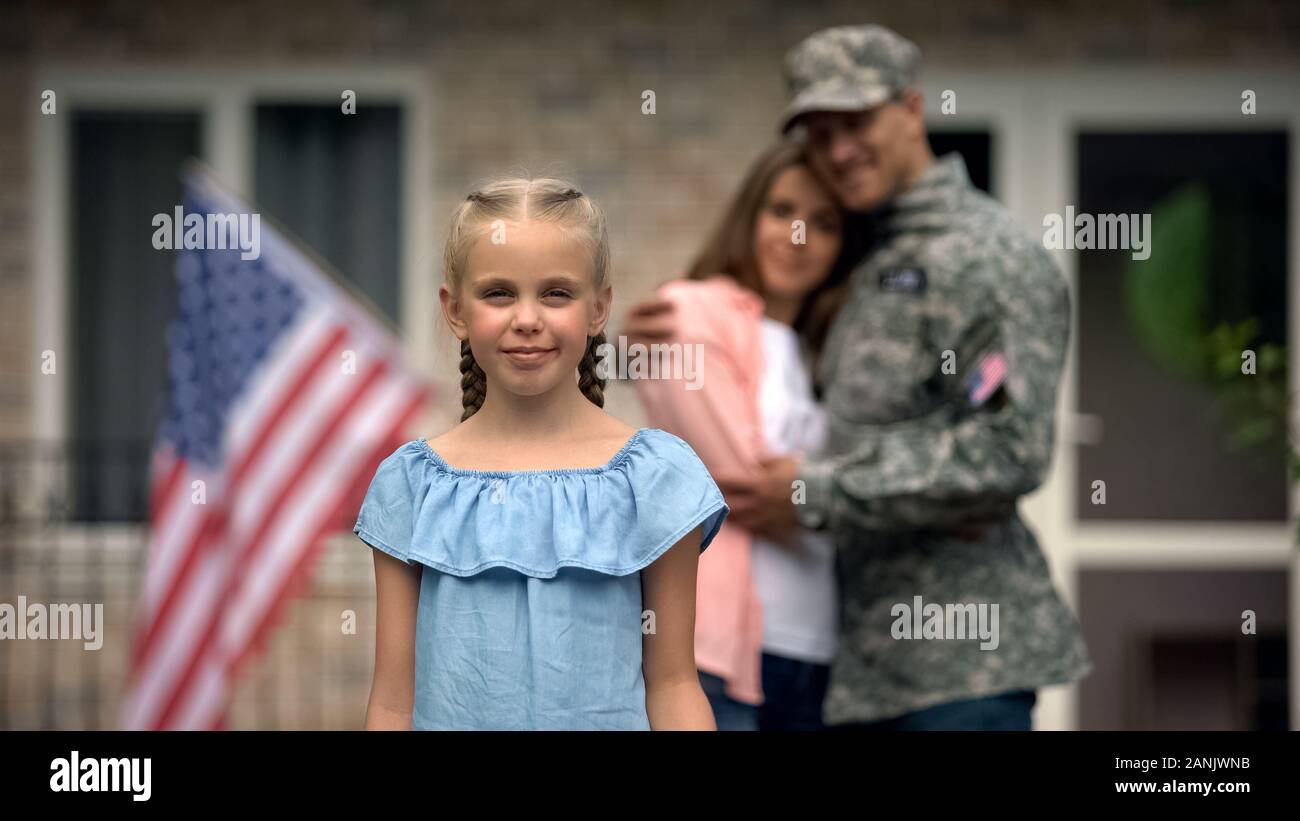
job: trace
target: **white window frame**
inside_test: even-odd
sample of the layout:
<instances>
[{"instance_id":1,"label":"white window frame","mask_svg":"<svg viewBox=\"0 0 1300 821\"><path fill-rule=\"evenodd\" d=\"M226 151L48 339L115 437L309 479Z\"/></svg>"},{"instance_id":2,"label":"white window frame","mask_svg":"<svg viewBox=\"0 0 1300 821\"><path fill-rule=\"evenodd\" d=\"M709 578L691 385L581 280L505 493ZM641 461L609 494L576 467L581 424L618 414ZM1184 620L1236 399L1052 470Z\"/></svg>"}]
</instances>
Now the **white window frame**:
<instances>
[{"instance_id":1,"label":"white window frame","mask_svg":"<svg viewBox=\"0 0 1300 821\"><path fill-rule=\"evenodd\" d=\"M200 119L200 157L230 189L246 197L251 192L254 175L255 106L262 103L342 104L343 90L356 91L359 112L371 101L401 105L402 246L399 250L400 308L399 325L411 365L428 373L433 350L432 323L420 320L433 315L437 305L436 285L426 273L432 258L426 230L433 198L432 129L433 105L424 67L405 64L318 65L307 63L237 67L162 63L136 67L118 64L48 63L36 67L31 99L39 101L46 88L56 93L56 114L37 116L31 130L33 240L31 262L34 285L33 351L54 350L66 368L69 346L70 243L69 158L71 113L78 110L170 110L194 112ZM70 388L62 377L33 379L31 439L48 443L64 442L72 414ZM61 526L60 538L72 544L98 543L123 552L137 546L147 525L105 524ZM47 464L36 464L32 483L36 488L68 485ZM153 229L143 224L142 238Z\"/></svg>"},{"instance_id":2,"label":"white window frame","mask_svg":"<svg viewBox=\"0 0 1300 821\"><path fill-rule=\"evenodd\" d=\"M935 130L985 126L993 132L993 184L997 196L1029 231L1041 237L1043 216L1077 202L1076 139L1081 131L1107 128L1140 131L1179 129L1242 131L1285 130L1288 135L1288 341L1294 351L1300 343L1300 131L1300 96L1294 92L1294 71L1191 68L1166 71L1133 68L1037 69L1030 73L935 66L921 77L928 124ZM1060 399L1056 445L1051 471L1042 488L1024 500L1023 510L1047 552L1055 583L1072 606L1077 606L1077 573L1084 568L1269 568L1290 570L1290 670L1300 670L1300 565L1290 522L1083 522L1076 517L1076 445L1083 420L1078 415L1078 299L1074 300L1073 328ZM1035 725L1044 729L1073 729L1077 724L1077 686L1041 690ZM1074 292L1078 293L1078 251L1053 251ZM1300 675L1291 676L1291 727L1300 729ZM1257 114L1241 114L1242 90L1256 91ZM943 90L955 91L956 114L944 115L940 109ZM1290 384L1300 384L1300 356L1290 357ZM1292 491L1289 509L1293 519L1300 508Z\"/></svg>"}]
</instances>

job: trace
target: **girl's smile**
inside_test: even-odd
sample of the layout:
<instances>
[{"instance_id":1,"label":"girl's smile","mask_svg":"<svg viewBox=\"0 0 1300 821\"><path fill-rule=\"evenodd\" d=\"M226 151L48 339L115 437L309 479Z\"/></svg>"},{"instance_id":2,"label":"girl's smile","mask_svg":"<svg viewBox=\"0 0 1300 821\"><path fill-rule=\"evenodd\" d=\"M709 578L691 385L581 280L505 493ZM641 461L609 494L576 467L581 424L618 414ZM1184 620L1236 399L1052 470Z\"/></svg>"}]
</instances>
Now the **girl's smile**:
<instances>
[{"instance_id":1,"label":"girl's smile","mask_svg":"<svg viewBox=\"0 0 1300 821\"><path fill-rule=\"evenodd\" d=\"M535 367L555 352L556 348L524 347L502 349L502 353L511 361L522 368L528 368Z\"/></svg>"}]
</instances>

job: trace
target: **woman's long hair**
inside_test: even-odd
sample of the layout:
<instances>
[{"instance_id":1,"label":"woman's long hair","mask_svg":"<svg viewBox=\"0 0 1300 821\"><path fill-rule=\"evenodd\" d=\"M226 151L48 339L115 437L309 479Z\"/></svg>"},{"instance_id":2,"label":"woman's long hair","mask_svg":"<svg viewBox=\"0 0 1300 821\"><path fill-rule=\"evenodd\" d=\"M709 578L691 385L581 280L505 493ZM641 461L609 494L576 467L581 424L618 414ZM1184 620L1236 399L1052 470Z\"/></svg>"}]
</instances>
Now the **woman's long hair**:
<instances>
[{"instance_id":1,"label":"woman's long hair","mask_svg":"<svg viewBox=\"0 0 1300 821\"><path fill-rule=\"evenodd\" d=\"M718 274L728 275L742 286L766 298L755 253L754 233L758 216L766 201L769 191L779 174L790 167L799 166L812 170L801 144L782 139L764 151L752 164L720 221L688 269L687 278L701 279ZM827 277L806 296L793 324L796 333L804 340L816 361L820 358L826 337L836 313L846 298L849 274L862 258L869 244L869 223L865 217L842 209L842 238L840 252Z\"/></svg>"}]
</instances>

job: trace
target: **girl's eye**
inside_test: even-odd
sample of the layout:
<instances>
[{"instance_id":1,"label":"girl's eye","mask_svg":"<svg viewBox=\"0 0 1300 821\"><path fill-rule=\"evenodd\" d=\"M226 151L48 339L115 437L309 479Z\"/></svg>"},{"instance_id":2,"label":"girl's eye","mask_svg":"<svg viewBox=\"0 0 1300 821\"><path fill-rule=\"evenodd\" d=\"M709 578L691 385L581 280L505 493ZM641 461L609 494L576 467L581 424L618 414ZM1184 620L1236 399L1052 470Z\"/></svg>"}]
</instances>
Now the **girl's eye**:
<instances>
[{"instance_id":1,"label":"girl's eye","mask_svg":"<svg viewBox=\"0 0 1300 821\"><path fill-rule=\"evenodd\" d=\"M780 217L787 217L793 213L793 208L788 203L780 202L771 205L770 209L775 216Z\"/></svg>"},{"instance_id":2,"label":"girl's eye","mask_svg":"<svg viewBox=\"0 0 1300 821\"><path fill-rule=\"evenodd\" d=\"M499 288L495 288L487 291L482 294L482 298L487 299L494 299L509 298L513 296L509 291ZM568 290L558 288L549 290L543 294L543 298L552 298L556 297L569 299L574 297Z\"/></svg>"}]
</instances>

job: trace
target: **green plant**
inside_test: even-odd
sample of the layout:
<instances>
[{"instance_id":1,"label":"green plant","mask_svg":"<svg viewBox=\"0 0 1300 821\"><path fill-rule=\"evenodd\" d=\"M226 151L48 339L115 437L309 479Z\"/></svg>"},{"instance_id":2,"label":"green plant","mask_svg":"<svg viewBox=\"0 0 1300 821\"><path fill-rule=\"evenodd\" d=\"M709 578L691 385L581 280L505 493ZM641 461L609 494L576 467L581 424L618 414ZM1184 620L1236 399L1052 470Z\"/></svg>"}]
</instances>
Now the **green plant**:
<instances>
[{"instance_id":1,"label":"green plant","mask_svg":"<svg viewBox=\"0 0 1300 821\"><path fill-rule=\"evenodd\" d=\"M1212 216L1209 194L1203 185L1194 182L1175 190L1153 209L1151 243L1159 251L1143 262L1129 261L1125 273L1125 292L1129 321L1145 353L1166 370L1207 387L1212 392L1214 413L1224 429L1226 446L1233 451L1253 450L1261 455L1283 453L1289 482L1300 482L1300 453L1290 417L1291 397L1288 388L1287 347L1261 340L1258 318L1219 323L1209 331L1209 240ZM1300 528L1295 539L1300 544Z\"/></svg>"}]
</instances>

